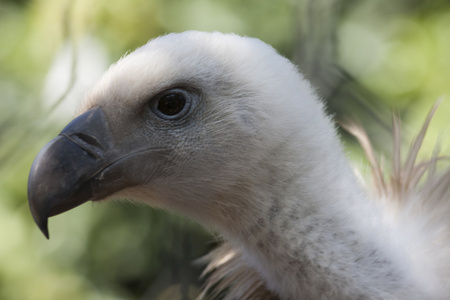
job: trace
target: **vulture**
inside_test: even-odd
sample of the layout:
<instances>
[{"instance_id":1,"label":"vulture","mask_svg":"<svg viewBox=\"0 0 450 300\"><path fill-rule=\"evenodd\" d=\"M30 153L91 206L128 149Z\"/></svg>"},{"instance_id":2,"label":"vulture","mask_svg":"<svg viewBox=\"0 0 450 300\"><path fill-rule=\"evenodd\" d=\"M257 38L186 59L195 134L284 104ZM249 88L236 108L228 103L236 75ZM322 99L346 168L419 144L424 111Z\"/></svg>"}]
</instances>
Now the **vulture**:
<instances>
[{"instance_id":1,"label":"vulture","mask_svg":"<svg viewBox=\"0 0 450 300\"><path fill-rule=\"evenodd\" d=\"M48 218L87 202L121 198L131 199L187 216L223 237L224 243L205 257L207 279L202 297L211 297L224 291L226 299L450 299L450 171L436 167L440 157L436 154L426 161L418 162L417 155L428 125L437 105L433 108L403 161L398 142L394 142L394 156L392 170L389 174L380 166L364 131L348 126L362 144L371 164L374 181L373 189L368 188L355 173L340 142L335 125L312 86L292 63L261 40L230 34L189 31L157 37L113 64L85 96L73 120L39 152L31 167L28 184L28 195L31 212L37 225L48 238ZM394 121L394 139L399 140L399 123Z\"/></svg>"}]
</instances>

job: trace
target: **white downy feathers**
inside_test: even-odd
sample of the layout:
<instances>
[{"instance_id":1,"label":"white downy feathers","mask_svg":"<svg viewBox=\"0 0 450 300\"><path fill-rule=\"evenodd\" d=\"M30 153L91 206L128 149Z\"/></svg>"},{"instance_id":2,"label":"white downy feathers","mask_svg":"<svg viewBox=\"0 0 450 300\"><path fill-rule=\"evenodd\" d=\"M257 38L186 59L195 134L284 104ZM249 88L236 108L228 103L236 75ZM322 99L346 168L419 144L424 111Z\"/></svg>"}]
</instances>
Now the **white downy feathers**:
<instances>
[{"instance_id":1,"label":"white downy feathers","mask_svg":"<svg viewBox=\"0 0 450 300\"><path fill-rule=\"evenodd\" d=\"M149 137L149 130L164 132L157 144L171 150L170 163L148 175L141 185L117 193L114 197L124 196L186 214L210 229L219 231L227 242L223 247L211 254L206 272L211 274L206 288L228 289L227 299L446 299L450 297L449 172L439 175L435 173L436 156L426 163L416 163L415 159L430 117L418 137L404 165L395 153L392 176L386 181L364 133L352 130L362 143L373 169L376 192L364 191L350 168L331 120L323 111L323 106L310 85L290 62L276 53L273 48L256 39L229 34L190 32L161 36L124 57L111 68L87 96L80 109L80 114L93 107L101 107L110 123L114 138L121 145L132 145L136 140L154 143ZM148 109L147 102L158 94L171 89L181 89L193 97L189 110L180 120L160 119ZM429 176L423 183L419 183L424 176Z\"/></svg>"}]
</instances>

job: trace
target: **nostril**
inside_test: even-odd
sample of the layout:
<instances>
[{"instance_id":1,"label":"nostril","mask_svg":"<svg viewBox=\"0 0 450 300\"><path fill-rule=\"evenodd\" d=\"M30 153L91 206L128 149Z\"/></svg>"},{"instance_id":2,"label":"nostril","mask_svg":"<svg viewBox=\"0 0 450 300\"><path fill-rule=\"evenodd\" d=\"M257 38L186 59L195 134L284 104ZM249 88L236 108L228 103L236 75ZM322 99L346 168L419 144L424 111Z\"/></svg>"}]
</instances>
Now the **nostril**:
<instances>
[{"instance_id":1,"label":"nostril","mask_svg":"<svg viewBox=\"0 0 450 300\"><path fill-rule=\"evenodd\" d=\"M98 159L102 157L102 153L104 152L104 148L101 144L96 138L86 134L84 133L79 132L68 135L64 133L60 133L61 136L63 136L80 147L82 149L88 154L94 158Z\"/></svg>"},{"instance_id":2,"label":"nostril","mask_svg":"<svg viewBox=\"0 0 450 300\"><path fill-rule=\"evenodd\" d=\"M97 140L97 139L89 135L79 132L81 133L75 133L71 135L72 138L81 140L81 141L85 143L101 149L104 150L103 146Z\"/></svg>"},{"instance_id":3,"label":"nostril","mask_svg":"<svg viewBox=\"0 0 450 300\"><path fill-rule=\"evenodd\" d=\"M108 123L102 109L97 107L90 110L82 114L73 120L61 131L59 135L69 140L83 150L82 155L88 154L97 160L104 160L106 153L110 150L112 145L111 141L112 141L110 134Z\"/></svg>"}]
</instances>

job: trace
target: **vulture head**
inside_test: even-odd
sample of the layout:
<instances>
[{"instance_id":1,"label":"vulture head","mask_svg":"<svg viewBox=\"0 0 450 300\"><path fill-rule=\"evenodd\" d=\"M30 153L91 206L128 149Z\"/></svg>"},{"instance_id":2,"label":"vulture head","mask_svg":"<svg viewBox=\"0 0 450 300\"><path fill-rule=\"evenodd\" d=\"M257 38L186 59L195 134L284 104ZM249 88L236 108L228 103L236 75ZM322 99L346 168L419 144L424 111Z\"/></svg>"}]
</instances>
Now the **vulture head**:
<instances>
[{"instance_id":1,"label":"vulture head","mask_svg":"<svg viewBox=\"0 0 450 300\"><path fill-rule=\"evenodd\" d=\"M194 32L192 31L159 37L124 57L110 68L81 102L78 116L41 150L30 168L28 195L33 218L48 238L47 219L89 201L128 198L183 214L224 235L235 256L227 270L238 276L218 283L231 282L241 284L241 290L228 299L267 299L262 295L275 295L281 299L443 299L449 296L448 204L436 205L443 197L448 178L434 180L432 176L423 190L429 191L425 198L416 193L409 201L396 202L395 209L387 210L381 204L395 192L411 189L411 183L393 176L393 188L386 188L382 175L378 177L385 192L382 201L373 201L361 188L345 157L331 121L314 91L295 66L262 41L230 34ZM424 164L414 168L415 152L404 170L395 169L413 181L425 174ZM256 285L269 293L255 296ZM396 208L408 204L405 214Z\"/></svg>"},{"instance_id":2,"label":"vulture head","mask_svg":"<svg viewBox=\"0 0 450 300\"><path fill-rule=\"evenodd\" d=\"M29 178L29 201L34 219L47 237L47 219L90 200L95 201L111 198L130 198L146 202L154 206L181 212L207 225L227 229L232 224L237 225L251 216L262 205L242 195L260 193L261 184L272 186L273 176L285 168L286 161L280 161L281 153L294 150L284 146L302 135L313 135L312 139L327 138L331 131L320 132L322 123L313 116L321 115L321 105L314 97L311 89L288 60L278 55L273 48L256 39L218 33L186 32L179 34L171 34L155 39L123 58L111 67L85 98L79 111L79 116L64 128L58 136L45 146L34 161ZM313 126L317 127L311 134L307 131Z\"/></svg>"}]
</instances>

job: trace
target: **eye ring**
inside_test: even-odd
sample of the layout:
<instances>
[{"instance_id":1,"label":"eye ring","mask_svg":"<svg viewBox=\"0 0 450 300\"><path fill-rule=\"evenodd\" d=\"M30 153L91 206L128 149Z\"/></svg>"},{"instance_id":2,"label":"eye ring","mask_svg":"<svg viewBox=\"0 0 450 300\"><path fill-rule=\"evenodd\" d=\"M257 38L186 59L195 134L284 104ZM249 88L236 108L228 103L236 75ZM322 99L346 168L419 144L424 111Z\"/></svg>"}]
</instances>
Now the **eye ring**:
<instances>
[{"instance_id":1,"label":"eye ring","mask_svg":"<svg viewBox=\"0 0 450 300\"><path fill-rule=\"evenodd\" d=\"M192 99L192 95L186 91L182 89L171 89L157 95L149 102L149 106L152 112L160 118L170 120L179 119L186 115L190 110L193 101Z\"/></svg>"}]
</instances>

